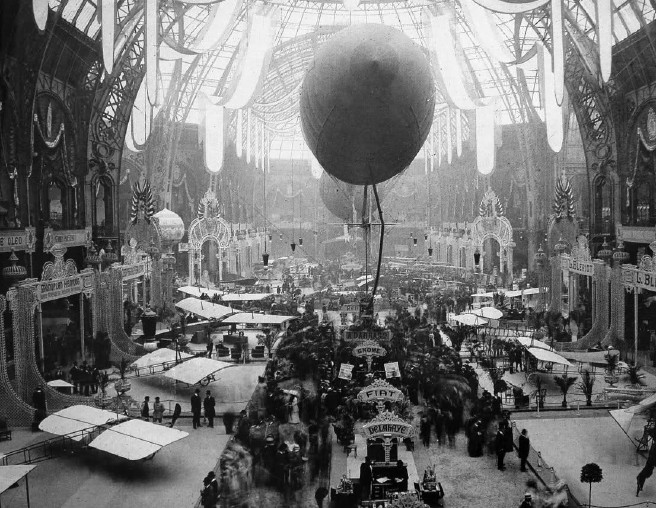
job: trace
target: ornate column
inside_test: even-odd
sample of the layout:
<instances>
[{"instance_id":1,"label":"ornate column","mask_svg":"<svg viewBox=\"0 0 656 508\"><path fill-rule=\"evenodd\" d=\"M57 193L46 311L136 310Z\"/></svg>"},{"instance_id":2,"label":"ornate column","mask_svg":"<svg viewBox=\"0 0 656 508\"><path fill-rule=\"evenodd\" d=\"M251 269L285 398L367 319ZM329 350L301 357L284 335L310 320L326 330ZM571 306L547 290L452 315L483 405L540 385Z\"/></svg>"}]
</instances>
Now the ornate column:
<instances>
[{"instance_id":1,"label":"ornate column","mask_svg":"<svg viewBox=\"0 0 656 508\"><path fill-rule=\"evenodd\" d=\"M79 295L79 310L80 332L81 359L83 360L86 358L85 349L85 339L84 306L84 294L82 291Z\"/></svg>"},{"instance_id":2,"label":"ornate column","mask_svg":"<svg viewBox=\"0 0 656 508\"><path fill-rule=\"evenodd\" d=\"M508 243L507 250L507 259L508 271L510 275L511 281L512 282L513 275L514 271L514 247L517 245L512 241Z\"/></svg>"},{"instance_id":3,"label":"ornate column","mask_svg":"<svg viewBox=\"0 0 656 508\"><path fill-rule=\"evenodd\" d=\"M150 293L150 306L162 306L162 264L160 256L157 254L151 262L152 269L151 270Z\"/></svg>"},{"instance_id":4,"label":"ornate column","mask_svg":"<svg viewBox=\"0 0 656 508\"><path fill-rule=\"evenodd\" d=\"M560 256L554 256L550 258L551 270L551 282L550 286L551 302L549 308L550 311L555 312L561 312L562 292L562 270Z\"/></svg>"},{"instance_id":5,"label":"ornate column","mask_svg":"<svg viewBox=\"0 0 656 508\"><path fill-rule=\"evenodd\" d=\"M610 269L603 260L593 259L594 272L592 277L593 285L593 290L592 294L593 304L593 323L591 329L581 340L581 347L588 347L604 339L608 331L609 323L608 317L609 301L609 293L608 286Z\"/></svg>"}]
</instances>

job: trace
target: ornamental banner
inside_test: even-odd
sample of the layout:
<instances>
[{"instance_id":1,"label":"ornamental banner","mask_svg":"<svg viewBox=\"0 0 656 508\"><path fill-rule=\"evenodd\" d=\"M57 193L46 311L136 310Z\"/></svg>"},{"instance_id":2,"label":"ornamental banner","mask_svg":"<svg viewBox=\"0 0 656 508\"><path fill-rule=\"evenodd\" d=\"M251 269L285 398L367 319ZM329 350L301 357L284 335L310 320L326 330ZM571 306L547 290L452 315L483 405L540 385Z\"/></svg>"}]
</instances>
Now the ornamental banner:
<instances>
[{"instance_id":1,"label":"ornamental banner","mask_svg":"<svg viewBox=\"0 0 656 508\"><path fill-rule=\"evenodd\" d=\"M62 298L81 293L83 290L83 284L82 277L78 275L73 276L60 279L42 282L38 284L36 293L37 299L41 302L45 302Z\"/></svg>"},{"instance_id":2,"label":"ornamental banner","mask_svg":"<svg viewBox=\"0 0 656 508\"><path fill-rule=\"evenodd\" d=\"M349 381L352 379L352 373L354 365L345 363L341 363L338 378L343 379Z\"/></svg>"},{"instance_id":3,"label":"ornamental banner","mask_svg":"<svg viewBox=\"0 0 656 508\"><path fill-rule=\"evenodd\" d=\"M146 274L145 263L137 263L135 264L121 265L122 279L124 281L131 280L142 276Z\"/></svg>"},{"instance_id":4,"label":"ornamental banner","mask_svg":"<svg viewBox=\"0 0 656 508\"><path fill-rule=\"evenodd\" d=\"M413 437L415 433L414 426L406 422L392 412L387 411L381 413L369 422L363 426L362 431L363 436L367 439L383 438L388 437L395 437L403 439Z\"/></svg>"},{"instance_id":5,"label":"ornamental banner","mask_svg":"<svg viewBox=\"0 0 656 508\"><path fill-rule=\"evenodd\" d=\"M59 244L67 248L79 246L85 246L90 244L92 240L92 231L90 227L77 230L58 230L56 231L50 228L46 228L44 231L43 246L44 251L49 251L55 244Z\"/></svg>"},{"instance_id":6,"label":"ornamental banner","mask_svg":"<svg viewBox=\"0 0 656 508\"><path fill-rule=\"evenodd\" d=\"M581 275L592 276L594 272L594 266L592 261L586 261L569 257L563 257L562 268L563 270L567 270Z\"/></svg>"},{"instance_id":7,"label":"ornamental banner","mask_svg":"<svg viewBox=\"0 0 656 508\"><path fill-rule=\"evenodd\" d=\"M0 230L0 252L20 251L24 251L29 253L33 253L35 249L36 239L35 227L28 227L23 230Z\"/></svg>"}]
</instances>

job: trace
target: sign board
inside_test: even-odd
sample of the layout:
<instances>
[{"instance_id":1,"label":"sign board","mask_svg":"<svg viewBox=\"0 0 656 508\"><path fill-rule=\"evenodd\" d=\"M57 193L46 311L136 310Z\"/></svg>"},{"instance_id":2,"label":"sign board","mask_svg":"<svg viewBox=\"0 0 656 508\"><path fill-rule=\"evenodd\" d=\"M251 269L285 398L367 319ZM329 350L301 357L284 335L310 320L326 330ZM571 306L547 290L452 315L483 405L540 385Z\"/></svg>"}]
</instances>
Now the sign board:
<instances>
[{"instance_id":1,"label":"sign board","mask_svg":"<svg viewBox=\"0 0 656 508\"><path fill-rule=\"evenodd\" d=\"M367 340L372 341L385 340L389 340L391 332L389 330L379 331L358 331L342 330L342 338L346 341L365 341Z\"/></svg>"},{"instance_id":2,"label":"sign board","mask_svg":"<svg viewBox=\"0 0 656 508\"><path fill-rule=\"evenodd\" d=\"M357 399L362 402L367 402L383 400L394 402L403 400L404 396L402 392L385 381L383 380L377 380L370 385L362 389L357 395Z\"/></svg>"},{"instance_id":3,"label":"sign board","mask_svg":"<svg viewBox=\"0 0 656 508\"><path fill-rule=\"evenodd\" d=\"M400 378L401 376L399 367L398 362L391 362L389 363L385 363L384 366L386 377L386 378L390 379L391 378Z\"/></svg>"},{"instance_id":4,"label":"sign board","mask_svg":"<svg viewBox=\"0 0 656 508\"><path fill-rule=\"evenodd\" d=\"M36 298L41 302L46 302L78 294L91 289L93 284L93 274L87 274L85 275L78 275L40 282L36 286Z\"/></svg>"},{"instance_id":5,"label":"sign board","mask_svg":"<svg viewBox=\"0 0 656 508\"><path fill-rule=\"evenodd\" d=\"M656 292L656 271L648 271L633 267L622 267L622 281L624 285L635 287L652 292Z\"/></svg>"},{"instance_id":6,"label":"sign board","mask_svg":"<svg viewBox=\"0 0 656 508\"><path fill-rule=\"evenodd\" d=\"M353 365L352 364L342 363L340 366L339 375L338 373L338 378L350 381L352 378Z\"/></svg>"},{"instance_id":7,"label":"sign board","mask_svg":"<svg viewBox=\"0 0 656 508\"><path fill-rule=\"evenodd\" d=\"M68 248L70 247L83 246L90 244L92 239L92 231L90 227L85 229L73 230L58 230L56 231L50 228L46 228L44 231L43 249L48 252L56 243Z\"/></svg>"},{"instance_id":8,"label":"sign board","mask_svg":"<svg viewBox=\"0 0 656 508\"><path fill-rule=\"evenodd\" d=\"M384 356L388 353L384 348L372 341L366 341L361 344L357 346L353 349L352 354L357 357L368 357L366 356L377 357Z\"/></svg>"},{"instance_id":9,"label":"sign board","mask_svg":"<svg viewBox=\"0 0 656 508\"><path fill-rule=\"evenodd\" d=\"M413 437L415 433L414 426L406 422L392 412L384 412L363 426L362 433L366 439L370 439L390 437L397 437L403 439Z\"/></svg>"},{"instance_id":10,"label":"sign board","mask_svg":"<svg viewBox=\"0 0 656 508\"><path fill-rule=\"evenodd\" d=\"M29 227L22 230L0 230L0 252L10 252L11 250L20 251L25 251L32 254L35 250L36 238L35 228Z\"/></svg>"},{"instance_id":11,"label":"sign board","mask_svg":"<svg viewBox=\"0 0 656 508\"><path fill-rule=\"evenodd\" d=\"M360 304L358 303L348 303L344 305L343 305L341 309L341 312L351 313L355 313L356 314L360 312Z\"/></svg>"},{"instance_id":12,"label":"sign board","mask_svg":"<svg viewBox=\"0 0 656 508\"><path fill-rule=\"evenodd\" d=\"M569 257L564 257L562 263L562 269L570 271L581 275L592 276L594 272L594 266L592 261L585 261Z\"/></svg>"},{"instance_id":13,"label":"sign board","mask_svg":"<svg viewBox=\"0 0 656 508\"><path fill-rule=\"evenodd\" d=\"M120 266L122 273L122 280L125 281L137 278L141 276L145 275L146 272L144 263L135 263L137 264L123 265Z\"/></svg>"},{"instance_id":14,"label":"sign board","mask_svg":"<svg viewBox=\"0 0 656 508\"><path fill-rule=\"evenodd\" d=\"M189 250L189 244L185 242L180 242L178 245L178 251L181 252L188 252Z\"/></svg>"}]
</instances>

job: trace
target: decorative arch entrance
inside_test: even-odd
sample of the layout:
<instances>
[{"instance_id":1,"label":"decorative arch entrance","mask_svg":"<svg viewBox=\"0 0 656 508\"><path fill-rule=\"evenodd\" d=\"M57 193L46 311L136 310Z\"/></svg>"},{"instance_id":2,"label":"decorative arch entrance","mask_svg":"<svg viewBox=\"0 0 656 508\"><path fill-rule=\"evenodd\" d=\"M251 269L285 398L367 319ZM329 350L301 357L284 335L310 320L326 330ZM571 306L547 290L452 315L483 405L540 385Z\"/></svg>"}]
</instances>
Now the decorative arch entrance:
<instances>
[{"instance_id":1,"label":"decorative arch entrance","mask_svg":"<svg viewBox=\"0 0 656 508\"><path fill-rule=\"evenodd\" d=\"M473 234L474 246L484 255L483 249L484 243L487 239L493 239L497 241L499 245L500 264L499 269L500 273L508 273L512 276L513 268L513 250L516 245L513 241L513 229L509 221L504 215L504 209L497 196L490 188L485 193L479 206L479 214L473 222Z\"/></svg>"},{"instance_id":2,"label":"decorative arch entrance","mask_svg":"<svg viewBox=\"0 0 656 508\"><path fill-rule=\"evenodd\" d=\"M189 272L188 285L195 285L200 284L201 272L201 255L203 244L209 240L213 240L219 250L219 259L221 256L221 249L228 249L230 238L230 224L220 217L218 201L214 193L209 189L199 203L198 212L198 217L194 219L189 227L188 235L189 251ZM223 280L223 267L221 262L218 263L219 273L219 280Z\"/></svg>"}]
</instances>

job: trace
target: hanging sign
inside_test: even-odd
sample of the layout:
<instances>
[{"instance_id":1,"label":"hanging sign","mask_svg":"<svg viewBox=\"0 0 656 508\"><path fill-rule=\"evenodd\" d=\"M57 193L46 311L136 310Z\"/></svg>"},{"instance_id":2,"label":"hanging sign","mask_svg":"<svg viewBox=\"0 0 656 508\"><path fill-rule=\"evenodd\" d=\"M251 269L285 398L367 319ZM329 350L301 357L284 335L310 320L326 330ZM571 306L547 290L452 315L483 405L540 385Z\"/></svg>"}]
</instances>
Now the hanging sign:
<instances>
[{"instance_id":1,"label":"hanging sign","mask_svg":"<svg viewBox=\"0 0 656 508\"><path fill-rule=\"evenodd\" d=\"M92 231L90 227L85 229L73 230L58 230L56 231L50 228L46 228L44 231L43 247L44 251L48 251L56 244L60 244L64 247L72 247L89 245L92 240Z\"/></svg>"},{"instance_id":2,"label":"hanging sign","mask_svg":"<svg viewBox=\"0 0 656 508\"><path fill-rule=\"evenodd\" d=\"M342 363L340 366L339 375L338 373L338 378L350 381L352 378L353 365L352 364Z\"/></svg>"},{"instance_id":3,"label":"hanging sign","mask_svg":"<svg viewBox=\"0 0 656 508\"><path fill-rule=\"evenodd\" d=\"M29 227L22 230L0 230L0 252L10 252L11 250L20 251L25 251L29 253L33 253L35 249L36 237L35 228Z\"/></svg>"},{"instance_id":4,"label":"hanging sign","mask_svg":"<svg viewBox=\"0 0 656 508\"><path fill-rule=\"evenodd\" d=\"M372 341L389 340L391 332L389 330L377 331L358 331L342 330L342 336L343 340L348 341Z\"/></svg>"},{"instance_id":5,"label":"hanging sign","mask_svg":"<svg viewBox=\"0 0 656 508\"><path fill-rule=\"evenodd\" d=\"M380 437L387 437L391 435L391 437L408 438L413 437L415 433L414 426L406 422L392 412L383 412L368 423L363 426L362 431L363 436L367 439L374 439Z\"/></svg>"},{"instance_id":6,"label":"hanging sign","mask_svg":"<svg viewBox=\"0 0 656 508\"><path fill-rule=\"evenodd\" d=\"M652 272L652 273L645 271L637 270L635 274L635 285L640 288L645 289L649 291L656 291L656 273Z\"/></svg>"},{"instance_id":7,"label":"hanging sign","mask_svg":"<svg viewBox=\"0 0 656 508\"><path fill-rule=\"evenodd\" d=\"M391 378L399 378L401 377L398 362L392 362L384 364L385 374L386 374L386 378L390 379Z\"/></svg>"},{"instance_id":8,"label":"hanging sign","mask_svg":"<svg viewBox=\"0 0 656 508\"><path fill-rule=\"evenodd\" d=\"M376 357L385 356L388 352L383 348L373 341L367 340L361 344L353 349L353 355L357 357L365 357L369 356Z\"/></svg>"},{"instance_id":9,"label":"hanging sign","mask_svg":"<svg viewBox=\"0 0 656 508\"><path fill-rule=\"evenodd\" d=\"M76 276L68 277L56 280L40 282L36 289L37 300L44 302L58 299L78 294L83 290L82 276L76 275Z\"/></svg>"}]
</instances>

